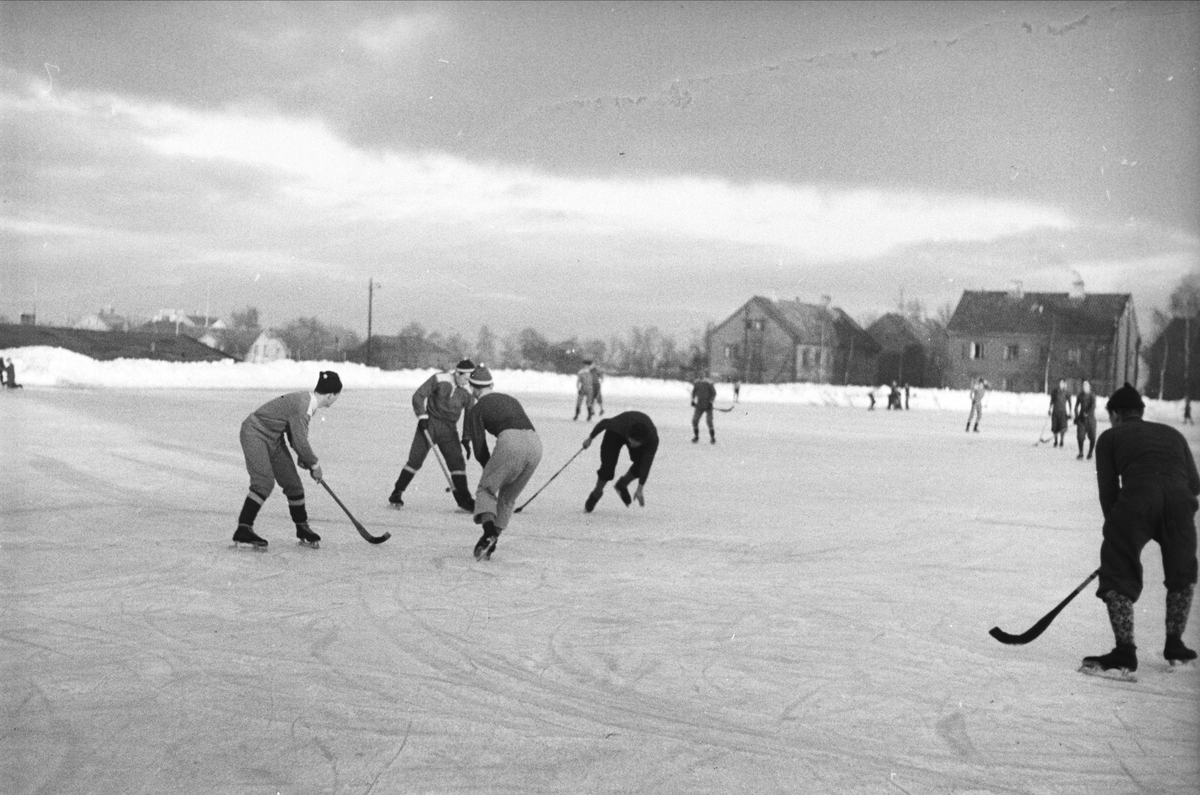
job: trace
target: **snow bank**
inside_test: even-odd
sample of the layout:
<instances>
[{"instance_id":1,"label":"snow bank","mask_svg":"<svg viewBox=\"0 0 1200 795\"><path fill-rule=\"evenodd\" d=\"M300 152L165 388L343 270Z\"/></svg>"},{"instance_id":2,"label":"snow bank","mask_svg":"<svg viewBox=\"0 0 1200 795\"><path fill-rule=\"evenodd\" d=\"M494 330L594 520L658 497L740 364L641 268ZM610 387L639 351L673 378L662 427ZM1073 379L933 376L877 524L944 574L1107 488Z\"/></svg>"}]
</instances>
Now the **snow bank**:
<instances>
[{"instance_id":1,"label":"snow bank","mask_svg":"<svg viewBox=\"0 0 1200 795\"><path fill-rule=\"evenodd\" d=\"M59 348L40 346L0 350L0 356L15 361L18 382L28 386L66 388L195 389L307 389L314 384L318 370L336 369L347 389L416 389L433 370L386 371L348 362L305 362L281 361L259 365L232 361L179 363L139 359L100 361ZM741 403L780 403L868 409L872 388L798 383L773 385L745 384L740 390ZM499 390L517 393L559 394L573 398L575 394L575 376L520 370L493 370ZM603 394L609 398L657 398L686 401L690 396L690 382L618 377L606 377ZM985 400L985 412L1044 415L1049 404L1046 395L1039 393L1017 393L991 391ZM970 402L967 390L913 389L909 395L912 410L946 410L968 413ZM1148 401L1147 418L1176 422L1182 415L1182 401ZM733 396L731 384L718 383L718 405L731 405ZM885 411L886 393L878 390L876 411Z\"/></svg>"}]
</instances>

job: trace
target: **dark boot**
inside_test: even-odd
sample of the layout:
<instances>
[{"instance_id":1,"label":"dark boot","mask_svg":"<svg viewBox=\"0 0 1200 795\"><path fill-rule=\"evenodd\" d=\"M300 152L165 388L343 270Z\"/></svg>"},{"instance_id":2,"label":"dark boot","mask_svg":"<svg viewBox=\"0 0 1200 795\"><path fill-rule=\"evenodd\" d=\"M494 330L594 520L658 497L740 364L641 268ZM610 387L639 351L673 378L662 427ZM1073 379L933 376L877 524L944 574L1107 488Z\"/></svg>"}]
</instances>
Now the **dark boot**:
<instances>
[{"instance_id":1,"label":"dark boot","mask_svg":"<svg viewBox=\"0 0 1200 795\"><path fill-rule=\"evenodd\" d=\"M470 493L465 475L454 474L451 478L454 485L454 490L453 495L456 502L461 509L473 513L475 508L475 502Z\"/></svg>"},{"instance_id":2,"label":"dark boot","mask_svg":"<svg viewBox=\"0 0 1200 795\"><path fill-rule=\"evenodd\" d=\"M589 513L592 512L599 500L603 495L603 491L598 488L589 494L585 502L585 512Z\"/></svg>"},{"instance_id":3,"label":"dark boot","mask_svg":"<svg viewBox=\"0 0 1200 795\"><path fill-rule=\"evenodd\" d=\"M1084 657L1080 671L1087 673L1127 676L1137 671L1138 665L1136 653L1136 646L1132 644L1118 643L1112 652L1104 655Z\"/></svg>"},{"instance_id":4,"label":"dark boot","mask_svg":"<svg viewBox=\"0 0 1200 795\"><path fill-rule=\"evenodd\" d=\"M1173 665L1182 664L1187 663L1197 658L1197 652L1187 647L1182 641L1181 637L1176 635L1167 635L1163 654L1165 659Z\"/></svg>"},{"instance_id":5,"label":"dark boot","mask_svg":"<svg viewBox=\"0 0 1200 795\"><path fill-rule=\"evenodd\" d=\"M615 490L626 507L630 506L632 503L632 498L628 490L628 481L618 480L614 485Z\"/></svg>"},{"instance_id":6,"label":"dark boot","mask_svg":"<svg viewBox=\"0 0 1200 795\"><path fill-rule=\"evenodd\" d=\"M402 471L395 484L392 492L388 499L390 505L394 507L401 507L405 504L402 499L402 495L407 486L412 480L414 476L414 472L406 468Z\"/></svg>"},{"instance_id":7,"label":"dark boot","mask_svg":"<svg viewBox=\"0 0 1200 795\"><path fill-rule=\"evenodd\" d=\"M474 556L476 560L490 560L491 555L495 550L498 538L501 530L495 527L494 523L490 520L483 523L483 533L474 548Z\"/></svg>"},{"instance_id":8,"label":"dark boot","mask_svg":"<svg viewBox=\"0 0 1200 795\"><path fill-rule=\"evenodd\" d=\"M311 530L307 522L296 523L296 534L298 539L301 544L315 548L319 547L320 536Z\"/></svg>"},{"instance_id":9,"label":"dark boot","mask_svg":"<svg viewBox=\"0 0 1200 795\"><path fill-rule=\"evenodd\" d=\"M265 548L268 544L266 540L256 534L251 526L247 524L239 524L236 529L232 539L235 544L246 544L261 548Z\"/></svg>"}]
</instances>

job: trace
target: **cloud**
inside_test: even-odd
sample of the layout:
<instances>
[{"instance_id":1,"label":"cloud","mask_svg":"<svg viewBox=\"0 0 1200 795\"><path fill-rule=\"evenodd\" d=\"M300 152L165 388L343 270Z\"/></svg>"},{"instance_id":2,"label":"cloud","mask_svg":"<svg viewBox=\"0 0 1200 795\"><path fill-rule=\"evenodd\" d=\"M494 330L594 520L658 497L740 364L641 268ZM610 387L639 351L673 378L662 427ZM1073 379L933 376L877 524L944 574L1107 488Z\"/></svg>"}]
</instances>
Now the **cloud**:
<instances>
[{"instance_id":1,"label":"cloud","mask_svg":"<svg viewBox=\"0 0 1200 795\"><path fill-rule=\"evenodd\" d=\"M389 61L398 55L410 50L416 44L437 32L441 24L440 16L428 13L417 13L394 17L386 21L369 20L350 31L350 38L371 55L382 61Z\"/></svg>"}]
</instances>

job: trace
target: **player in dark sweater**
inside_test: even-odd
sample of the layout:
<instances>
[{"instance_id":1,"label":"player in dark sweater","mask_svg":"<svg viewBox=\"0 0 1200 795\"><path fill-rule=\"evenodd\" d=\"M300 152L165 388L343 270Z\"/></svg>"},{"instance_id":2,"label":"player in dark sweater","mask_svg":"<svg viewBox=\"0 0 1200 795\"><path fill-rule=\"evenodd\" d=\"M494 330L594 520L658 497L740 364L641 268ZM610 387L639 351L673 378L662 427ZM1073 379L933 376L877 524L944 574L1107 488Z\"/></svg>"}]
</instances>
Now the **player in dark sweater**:
<instances>
[{"instance_id":1,"label":"player in dark sweater","mask_svg":"<svg viewBox=\"0 0 1200 795\"><path fill-rule=\"evenodd\" d=\"M511 396L493 391L494 382L487 368L481 365L473 371L468 382L477 401L467 412L464 422L464 438L473 447L476 459L483 467L475 498L474 522L483 526L483 534L475 546L474 555L477 560L489 560L496 547L498 537L508 525L517 499L539 465L542 455L541 441L521 404ZM486 437L489 432L496 438L495 449L489 452Z\"/></svg>"},{"instance_id":2,"label":"player in dark sweater","mask_svg":"<svg viewBox=\"0 0 1200 795\"><path fill-rule=\"evenodd\" d=\"M1084 658L1082 671L1137 671L1133 605L1142 593L1143 575L1139 554L1151 539L1159 543L1167 591L1165 658L1172 663L1192 661L1198 655L1182 643L1198 572L1195 519L1200 491L1200 474L1186 439L1174 427L1142 420L1144 404L1137 390L1127 383L1113 394L1106 405L1113 425L1100 435L1095 449L1099 498L1104 518L1097 597L1105 600L1117 647L1109 654Z\"/></svg>"},{"instance_id":3,"label":"player in dark sweater","mask_svg":"<svg viewBox=\"0 0 1200 795\"><path fill-rule=\"evenodd\" d=\"M713 419L713 405L716 398L716 389L710 376L703 376L693 383L691 403L694 409L691 423L693 430L693 443L697 443L699 439L699 424L701 417L705 417L711 443L715 444L715 433Z\"/></svg>"},{"instance_id":4,"label":"player in dark sweater","mask_svg":"<svg viewBox=\"0 0 1200 795\"><path fill-rule=\"evenodd\" d=\"M616 466L621 448L628 447L632 464L630 469L613 485L626 507L635 499L644 507L643 489L650 472L659 444L659 439L655 425L646 414L636 411L628 411L597 422L582 445L586 450L595 437L603 433L600 467L597 471L598 479L596 485L585 501L585 512L591 512L603 494L605 484L614 479ZM627 488L634 479L638 479L638 486L632 499Z\"/></svg>"},{"instance_id":5,"label":"player in dark sweater","mask_svg":"<svg viewBox=\"0 0 1200 795\"><path fill-rule=\"evenodd\" d=\"M1097 437L1097 423L1095 414L1096 404L1096 396L1092 391L1089 379L1084 379L1081 384L1080 390L1075 400L1075 415L1074 422L1077 429L1078 459L1084 459L1084 440L1088 440L1089 444L1086 458L1092 459Z\"/></svg>"}]
</instances>

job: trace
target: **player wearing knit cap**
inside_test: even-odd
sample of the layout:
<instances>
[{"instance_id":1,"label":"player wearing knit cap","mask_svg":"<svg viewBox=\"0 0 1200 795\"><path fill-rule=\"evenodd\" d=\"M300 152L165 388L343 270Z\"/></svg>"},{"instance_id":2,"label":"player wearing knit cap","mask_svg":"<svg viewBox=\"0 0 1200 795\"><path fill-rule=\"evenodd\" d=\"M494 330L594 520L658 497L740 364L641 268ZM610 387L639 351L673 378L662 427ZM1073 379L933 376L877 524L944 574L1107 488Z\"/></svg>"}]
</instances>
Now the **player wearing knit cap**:
<instances>
[{"instance_id":1,"label":"player wearing knit cap","mask_svg":"<svg viewBox=\"0 0 1200 795\"><path fill-rule=\"evenodd\" d=\"M1097 597L1105 601L1117 646L1109 654L1085 657L1080 671L1105 675L1130 676L1137 668L1133 605L1141 594L1143 583L1140 553L1151 539L1159 543L1167 592L1166 601L1164 657L1173 665L1193 661L1197 655L1183 643L1182 636L1188 620L1198 569L1195 519L1200 491L1200 477L1187 440L1173 427L1143 420L1144 402L1135 388L1127 383L1110 397L1106 405L1112 426L1098 437L1095 453L1099 498L1104 518Z\"/></svg>"},{"instance_id":2,"label":"player wearing knit cap","mask_svg":"<svg viewBox=\"0 0 1200 795\"><path fill-rule=\"evenodd\" d=\"M341 379L335 371L321 371L314 390L289 393L265 403L248 416L241 425L240 440L250 481L249 493L245 499L233 538L234 542L266 547L268 542L254 532L253 525L259 511L278 481L288 502L289 511L296 527L296 534L301 543L316 547L321 539L308 525L303 484L288 449L289 444L295 450L299 466L310 471L314 480L322 480L321 468L308 440L309 421L318 409L331 407L342 391Z\"/></svg>"},{"instance_id":3,"label":"player wearing knit cap","mask_svg":"<svg viewBox=\"0 0 1200 795\"><path fill-rule=\"evenodd\" d=\"M464 452L469 455L465 442L461 442L457 425L462 412L474 405L474 398L468 389L468 379L476 365L469 359L461 359L452 371L435 373L419 386L412 396L412 406L417 419L417 428L412 440L408 457L389 497L389 504L398 508L404 505L403 493L423 464L430 450L430 441L439 448L448 470L454 487L453 496L461 509L471 511L474 507L466 477Z\"/></svg>"},{"instance_id":4,"label":"player wearing knit cap","mask_svg":"<svg viewBox=\"0 0 1200 795\"><path fill-rule=\"evenodd\" d=\"M464 437L473 447L477 460L483 467L475 498L475 522L484 528L474 550L476 560L489 560L496 547L499 536L509 523L518 497L534 473L542 457L542 445L538 435L519 401L509 395L495 392L492 375L485 366L479 366L470 376L469 383L477 401L467 412L464 422ZM494 449L489 452L486 439L488 432L496 438Z\"/></svg>"}]
</instances>

